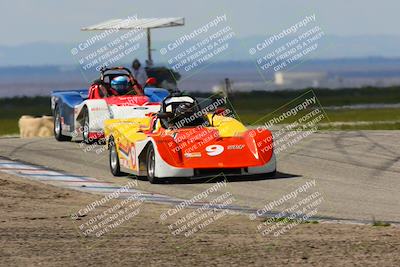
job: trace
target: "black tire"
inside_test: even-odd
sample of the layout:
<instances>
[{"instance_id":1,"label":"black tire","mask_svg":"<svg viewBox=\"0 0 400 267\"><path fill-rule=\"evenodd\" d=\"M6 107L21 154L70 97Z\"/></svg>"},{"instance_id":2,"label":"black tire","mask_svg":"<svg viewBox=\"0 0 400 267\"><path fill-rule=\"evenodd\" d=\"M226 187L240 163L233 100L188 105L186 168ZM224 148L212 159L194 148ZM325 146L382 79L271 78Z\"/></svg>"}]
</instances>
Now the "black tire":
<instances>
[{"instance_id":1,"label":"black tire","mask_svg":"<svg viewBox=\"0 0 400 267\"><path fill-rule=\"evenodd\" d=\"M61 114L61 111L58 105L57 107L56 105L54 117L53 123L54 121L54 128L53 130L55 138L58 141L71 141L72 139L72 137L70 136L66 136L62 134Z\"/></svg>"},{"instance_id":2,"label":"black tire","mask_svg":"<svg viewBox=\"0 0 400 267\"><path fill-rule=\"evenodd\" d=\"M113 139L110 139L109 144L109 164L111 172L114 176L122 176L123 174L120 169L120 165L119 158L117 152L117 148L115 143Z\"/></svg>"},{"instance_id":3,"label":"black tire","mask_svg":"<svg viewBox=\"0 0 400 267\"><path fill-rule=\"evenodd\" d=\"M148 146L146 158L147 175L148 181L152 184L157 184L161 183L161 180L159 178L155 177L155 152L154 148L152 144L151 144Z\"/></svg>"},{"instance_id":4,"label":"black tire","mask_svg":"<svg viewBox=\"0 0 400 267\"><path fill-rule=\"evenodd\" d=\"M92 141L89 137L89 114L87 108L88 107L84 107L83 112L83 121L82 136L83 142L87 144L91 144L92 142Z\"/></svg>"}]
</instances>

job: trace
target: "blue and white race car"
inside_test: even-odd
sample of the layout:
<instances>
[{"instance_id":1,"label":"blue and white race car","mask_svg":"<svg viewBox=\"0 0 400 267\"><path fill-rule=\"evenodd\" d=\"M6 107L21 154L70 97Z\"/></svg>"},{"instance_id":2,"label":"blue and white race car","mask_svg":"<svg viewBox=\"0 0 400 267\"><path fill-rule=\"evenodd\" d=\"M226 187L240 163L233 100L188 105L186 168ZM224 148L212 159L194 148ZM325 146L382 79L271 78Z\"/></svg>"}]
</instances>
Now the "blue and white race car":
<instances>
[{"instance_id":1,"label":"blue and white race car","mask_svg":"<svg viewBox=\"0 0 400 267\"><path fill-rule=\"evenodd\" d=\"M132 75L129 69L122 67L115 67L113 68L103 68L100 72L100 78L94 81L88 89L61 91L53 91L51 95L51 107L54 118L54 136L59 141L68 141L82 138L84 142L90 143L104 138L104 121L108 119L119 118L145 117L147 114L159 111L160 107L160 102L170 93L166 89L150 87L156 83L155 78L149 78L146 83L144 90Z\"/></svg>"}]
</instances>

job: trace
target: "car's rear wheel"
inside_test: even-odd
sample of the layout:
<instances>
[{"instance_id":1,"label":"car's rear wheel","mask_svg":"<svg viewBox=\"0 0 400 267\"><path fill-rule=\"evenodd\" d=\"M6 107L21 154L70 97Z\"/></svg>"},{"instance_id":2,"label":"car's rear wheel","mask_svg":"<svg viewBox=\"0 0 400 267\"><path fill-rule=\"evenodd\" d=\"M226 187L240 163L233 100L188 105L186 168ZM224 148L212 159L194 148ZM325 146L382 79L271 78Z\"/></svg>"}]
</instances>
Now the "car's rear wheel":
<instances>
[{"instance_id":1,"label":"car's rear wheel","mask_svg":"<svg viewBox=\"0 0 400 267\"><path fill-rule=\"evenodd\" d=\"M56 106L54 120L54 135L56 140L59 141L71 141L72 137L63 135L62 132L61 115L61 111L59 107L60 106Z\"/></svg>"},{"instance_id":2,"label":"car's rear wheel","mask_svg":"<svg viewBox=\"0 0 400 267\"><path fill-rule=\"evenodd\" d=\"M113 139L110 139L109 144L109 164L111 172L114 176L119 176L123 175L120 169L120 164L117 149L116 145Z\"/></svg>"},{"instance_id":3,"label":"car's rear wheel","mask_svg":"<svg viewBox=\"0 0 400 267\"><path fill-rule=\"evenodd\" d=\"M155 152L154 148L152 144L150 144L147 150L146 164L147 166L147 177L150 183L155 184L157 184L161 182L161 180L155 176L155 162L156 164L155 157Z\"/></svg>"}]
</instances>

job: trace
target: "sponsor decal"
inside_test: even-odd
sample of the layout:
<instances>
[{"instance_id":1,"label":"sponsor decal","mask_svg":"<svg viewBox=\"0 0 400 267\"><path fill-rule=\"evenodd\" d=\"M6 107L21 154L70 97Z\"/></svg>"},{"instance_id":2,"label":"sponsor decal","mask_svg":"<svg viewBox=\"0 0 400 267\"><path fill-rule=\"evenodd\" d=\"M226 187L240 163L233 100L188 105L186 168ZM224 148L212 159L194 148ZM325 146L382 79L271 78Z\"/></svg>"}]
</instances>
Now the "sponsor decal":
<instances>
[{"instance_id":1,"label":"sponsor decal","mask_svg":"<svg viewBox=\"0 0 400 267\"><path fill-rule=\"evenodd\" d=\"M190 153L186 153L183 155L187 158L197 158L201 157L201 153L199 152L194 152Z\"/></svg>"},{"instance_id":2,"label":"sponsor decal","mask_svg":"<svg viewBox=\"0 0 400 267\"><path fill-rule=\"evenodd\" d=\"M236 144L232 145L228 145L227 148L229 150L241 150L243 149L245 145L243 144Z\"/></svg>"}]
</instances>

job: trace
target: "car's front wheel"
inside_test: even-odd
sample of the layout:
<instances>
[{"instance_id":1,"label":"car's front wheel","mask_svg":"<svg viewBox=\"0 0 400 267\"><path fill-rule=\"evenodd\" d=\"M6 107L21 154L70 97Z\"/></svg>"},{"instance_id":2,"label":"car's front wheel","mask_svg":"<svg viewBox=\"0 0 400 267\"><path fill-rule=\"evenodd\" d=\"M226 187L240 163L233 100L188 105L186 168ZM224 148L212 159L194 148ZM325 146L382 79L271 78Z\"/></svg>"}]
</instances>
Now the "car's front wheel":
<instances>
[{"instance_id":1,"label":"car's front wheel","mask_svg":"<svg viewBox=\"0 0 400 267\"><path fill-rule=\"evenodd\" d=\"M109 142L109 164L111 172L114 176L119 176L123 175L120 169L120 164L117 149L116 145L113 139L112 138Z\"/></svg>"},{"instance_id":2,"label":"car's front wheel","mask_svg":"<svg viewBox=\"0 0 400 267\"><path fill-rule=\"evenodd\" d=\"M60 107L58 106L56 106L54 117L54 135L56 140L59 141L71 141L72 137L63 135L62 132L61 113Z\"/></svg>"},{"instance_id":3,"label":"car's front wheel","mask_svg":"<svg viewBox=\"0 0 400 267\"><path fill-rule=\"evenodd\" d=\"M160 179L155 176L156 161L155 158L155 152L154 148L152 144L150 144L147 150L146 164L147 166L147 177L150 183L155 184L157 184L161 182Z\"/></svg>"}]
</instances>

